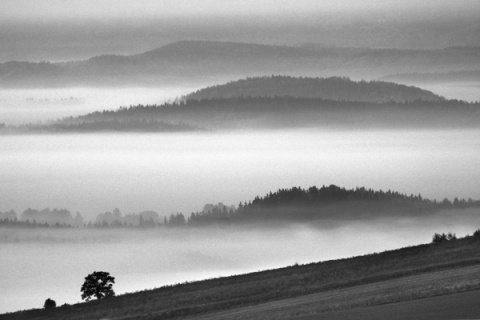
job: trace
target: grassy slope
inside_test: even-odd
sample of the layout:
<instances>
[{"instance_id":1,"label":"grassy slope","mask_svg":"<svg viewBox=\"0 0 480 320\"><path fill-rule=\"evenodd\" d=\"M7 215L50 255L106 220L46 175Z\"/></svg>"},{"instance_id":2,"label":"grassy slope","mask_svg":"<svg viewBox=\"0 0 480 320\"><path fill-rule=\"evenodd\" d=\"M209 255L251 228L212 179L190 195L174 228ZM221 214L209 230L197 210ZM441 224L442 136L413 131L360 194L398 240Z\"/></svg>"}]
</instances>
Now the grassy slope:
<instances>
[{"instance_id":1,"label":"grassy slope","mask_svg":"<svg viewBox=\"0 0 480 320\"><path fill-rule=\"evenodd\" d=\"M432 280L411 281L410 295L395 295L389 300L389 295L384 293L376 299L368 301L375 303L382 303L418 297L416 288L423 283L425 289L419 291L426 295L444 293L444 289L451 288L450 292L476 288L477 283L467 277L461 285L456 281L458 274L448 276L443 288L432 284L439 284L438 278L441 273L435 272L471 267L472 279L478 279L480 260L480 238L469 237L436 245L423 245L347 259L316 263L242 275L184 284L120 296L104 301L96 301L56 309L52 311L34 310L0 316L1 319L97 319L104 318L127 319L165 319L183 316L198 316L243 307L253 306L298 297L305 298L312 294L331 293L341 289L344 295L362 291L358 291L359 286L377 283L386 283L386 289L396 287L395 281L418 275L433 275ZM369 288L373 293L377 292L374 286ZM460 275L464 276L465 272L461 270ZM351 306L359 305L355 301Z\"/></svg>"},{"instance_id":2,"label":"grassy slope","mask_svg":"<svg viewBox=\"0 0 480 320\"><path fill-rule=\"evenodd\" d=\"M200 320L240 319L259 320L290 319L300 318L305 319L323 319L331 317L340 318L370 319L370 317L355 317L355 313L363 309L375 306L386 305L395 308L394 302L415 301L420 304L430 298L453 293L470 291L480 288L480 265L465 267L461 267L425 273L345 288L335 289L294 298L284 299L251 306L210 313L194 318ZM402 318L411 314L403 312ZM447 310L453 306L448 306L443 303ZM479 306L473 310L480 310ZM389 316L382 319L390 319ZM375 313L375 308L371 312ZM480 290L474 290L480 293Z\"/></svg>"}]
</instances>

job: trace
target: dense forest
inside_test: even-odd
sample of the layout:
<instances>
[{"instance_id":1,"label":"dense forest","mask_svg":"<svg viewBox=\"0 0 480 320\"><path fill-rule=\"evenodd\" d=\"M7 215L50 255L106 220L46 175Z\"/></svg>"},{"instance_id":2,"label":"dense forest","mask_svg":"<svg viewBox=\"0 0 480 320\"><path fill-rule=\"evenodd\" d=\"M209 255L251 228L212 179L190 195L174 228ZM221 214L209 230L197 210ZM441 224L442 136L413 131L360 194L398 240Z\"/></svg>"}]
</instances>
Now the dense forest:
<instances>
[{"instance_id":1,"label":"dense forest","mask_svg":"<svg viewBox=\"0 0 480 320\"><path fill-rule=\"evenodd\" d=\"M249 78L211 87L204 88L188 95L185 98L189 100L198 100L218 98L247 97L283 97L281 96L312 98L319 98L327 100L346 101L379 102L402 102L419 100L430 101L438 101L443 99L429 91L423 90L416 87L401 85L389 82L377 81L353 81L345 77L316 78L300 77L278 76L266 76L262 77Z\"/></svg>"},{"instance_id":2,"label":"dense forest","mask_svg":"<svg viewBox=\"0 0 480 320\"><path fill-rule=\"evenodd\" d=\"M307 189L296 187L271 192L262 197L258 196L248 202L240 203L236 211L219 210L209 213L192 213L188 220L188 224L199 225L203 224L254 221L304 221L327 220L352 220L401 217L418 217L425 214L430 214L443 209L453 209L480 208L480 201L460 199L456 198L452 201L445 199L439 202L435 200L424 199L421 195L407 195L391 191L376 191L364 188L346 189L334 185L318 187L313 186Z\"/></svg>"},{"instance_id":3,"label":"dense forest","mask_svg":"<svg viewBox=\"0 0 480 320\"><path fill-rule=\"evenodd\" d=\"M477 128L480 123L480 103L469 103L456 100L397 102L375 103L367 102L326 100L318 98L272 97L236 97L234 98L219 98L181 101L176 103L167 103L160 105L140 105L121 108L115 111L96 112L75 118L71 117L63 119L56 123L57 126L84 125L88 123L116 121L120 122L133 121L166 121L172 123L185 123L191 126L217 130L244 129L293 128L344 128L348 129L383 128Z\"/></svg>"},{"instance_id":4,"label":"dense forest","mask_svg":"<svg viewBox=\"0 0 480 320\"><path fill-rule=\"evenodd\" d=\"M94 221L85 222L78 211L75 217L67 210L63 209L25 210L18 220L15 211L0 213L0 226L35 227L76 227L99 228L140 228L192 226L206 226L214 224L260 223L293 222L333 221L407 217L414 218L436 213L440 210L453 209L480 208L480 200L454 198L453 202L446 198L441 201L425 199L420 195L407 195L392 191L376 191L362 187L358 187L354 189L346 189L333 185L319 187L313 186L307 189L296 187L270 192L263 197L258 196L247 202L240 202L237 207L233 206L227 206L222 203L205 205L202 211L194 212L186 216L182 213L173 213L162 218L159 214L153 211L144 211L137 214L131 213L123 215L118 208L108 212L98 214Z\"/></svg>"}]
</instances>

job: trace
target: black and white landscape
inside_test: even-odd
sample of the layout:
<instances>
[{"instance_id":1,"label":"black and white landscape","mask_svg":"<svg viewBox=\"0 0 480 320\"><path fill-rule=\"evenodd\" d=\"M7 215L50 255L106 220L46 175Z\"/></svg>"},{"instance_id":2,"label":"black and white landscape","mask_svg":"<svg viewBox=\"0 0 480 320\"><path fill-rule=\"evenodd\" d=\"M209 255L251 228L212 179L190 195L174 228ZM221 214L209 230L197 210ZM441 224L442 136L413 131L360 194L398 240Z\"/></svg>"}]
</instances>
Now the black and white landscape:
<instances>
[{"instance_id":1,"label":"black and white landscape","mask_svg":"<svg viewBox=\"0 0 480 320\"><path fill-rule=\"evenodd\" d=\"M0 270L0 319L354 319L434 319L473 318L479 314L480 281L480 4L474 0L300 1L249 0L230 2L216 0L182 1L4 0L0 2ZM114 277L113 290L88 294L88 280L105 272Z\"/></svg>"}]
</instances>

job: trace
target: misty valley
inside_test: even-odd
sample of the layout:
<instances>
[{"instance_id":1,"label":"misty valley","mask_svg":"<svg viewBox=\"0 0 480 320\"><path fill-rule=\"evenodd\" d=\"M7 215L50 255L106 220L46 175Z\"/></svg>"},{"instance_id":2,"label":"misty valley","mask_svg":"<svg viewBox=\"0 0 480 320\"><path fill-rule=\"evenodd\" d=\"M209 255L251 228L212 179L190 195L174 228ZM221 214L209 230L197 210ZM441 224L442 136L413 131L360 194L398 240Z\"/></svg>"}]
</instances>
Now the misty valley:
<instances>
[{"instance_id":1,"label":"misty valley","mask_svg":"<svg viewBox=\"0 0 480 320\"><path fill-rule=\"evenodd\" d=\"M93 270L109 270L117 279L115 289L118 294L182 282L281 267L294 264L347 257L428 242L435 232L453 232L460 236L470 234L479 226L477 194L480 173L478 168L480 131L474 129L438 130L343 130L293 129L284 131L274 130L237 132L127 133L20 135L3 135L0 140L3 155L1 159L3 189L1 208L3 223L0 227L2 266L2 286L12 293L2 297L2 304L9 311L42 304L46 295L63 304L79 302L79 285L84 276ZM285 214L277 216L268 209L255 208L255 203L280 189L295 195L285 207ZM320 196L331 189L335 195L338 190L330 184L338 185L340 198L330 203L304 208L301 199L316 189ZM226 204L211 222L201 218L206 203ZM249 202L253 203L252 211L245 211L246 218L227 219L231 213ZM50 220L51 227L43 226L48 216L61 217L71 217L57 222L71 224L72 228L55 227L56 220ZM374 200L379 194L368 199L369 189L385 192L396 201ZM343 188L354 190L366 185L365 198L357 198ZM200 217L191 224L192 213ZM28 297L22 295L26 287L29 291ZM33 257L36 272L31 272ZM4 223L16 219L18 223Z\"/></svg>"},{"instance_id":2,"label":"misty valley","mask_svg":"<svg viewBox=\"0 0 480 320\"><path fill-rule=\"evenodd\" d=\"M176 283L257 271L313 262L349 257L423 243L428 243L434 233L440 230L450 230L461 236L473 233L472 227L480 224L476 209L442 211L432 219L413 219L397 218L379 219L367 222L353 221L333 226L321 222L312 224L300 223L277 223L273 226L249 224L225 226L141 229L81 228L70 229L56 228L2 228L0 252L3 260L1 273L9 276L2 278L2 288L9 289L10 295L2 295L1 305L11 307L4 311L21 309L28 305L32 306L42 305L46 295L63 304L71 304L80 301L79 289L83 277L94 270L107 270L116 277L115 290L117 294L139 291ZM28 290L29 294L25 295L23 290Z\"/></svg>"},{"instance_id":3,"label":"misty valley","mask_svg":"<svg viewBox=\"0 0 480 320\"><path fill-rule=\"evenodd\" d=\"M199 0L194 6L184 1L114 0L51 1L1 0L0 13L0 320L181 319L221 320L401 319L416 315L418 320L471 318L480 314L480 36L479 4L471 0L379 1L241 1Z\"/></svg>"}]
</instances>

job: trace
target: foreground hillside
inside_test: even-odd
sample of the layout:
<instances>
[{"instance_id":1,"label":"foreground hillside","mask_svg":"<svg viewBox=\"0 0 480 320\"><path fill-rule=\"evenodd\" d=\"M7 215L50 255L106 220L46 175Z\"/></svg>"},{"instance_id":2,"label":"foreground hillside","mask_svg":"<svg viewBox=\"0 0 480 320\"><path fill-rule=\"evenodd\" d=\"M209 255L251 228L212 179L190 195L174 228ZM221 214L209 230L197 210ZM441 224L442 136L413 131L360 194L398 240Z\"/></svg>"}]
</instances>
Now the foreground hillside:
<instances>
[{"instance_id":1,"label":"foreground hillside","mask_svg":"<svg viewBox=\"0 0 480 320\"><path fill-rule=\"evenodd\" d=\"M401 102L420 100L431 101L438 101L442 98L431 92L415 87L410 87L389 82L375 81L364 81L356 82L346 78L337 77L323 78L300 78L284 76L271 76L269 77L263 77L249 78L224 84L202 89L187 96L186 98L192 100L212 99L216 98L249 97L280 97L285 96L311 98L321 98L326 100L349 101L376 102L388 102L392 101Z\"/></svg>"},{"instance_id":2,"label":"foreground hillside","mask_svg":"<svg viewBox=\"0 0 480 320\"><path fill-rule=\"evenodd\" d=\"M2 319L158 319L183 318L222 319L285 319L305 316L310 317L317 315L333 315L332 311L345 310L478 289L480 288L480 239L477 235L461 239L426 245L422 245L391 251L346 259L291 266L286 268L183 284L119 296L99 301L63 306L50 311L34 310L3 315Z\"/></svg>"}]
</instances>

